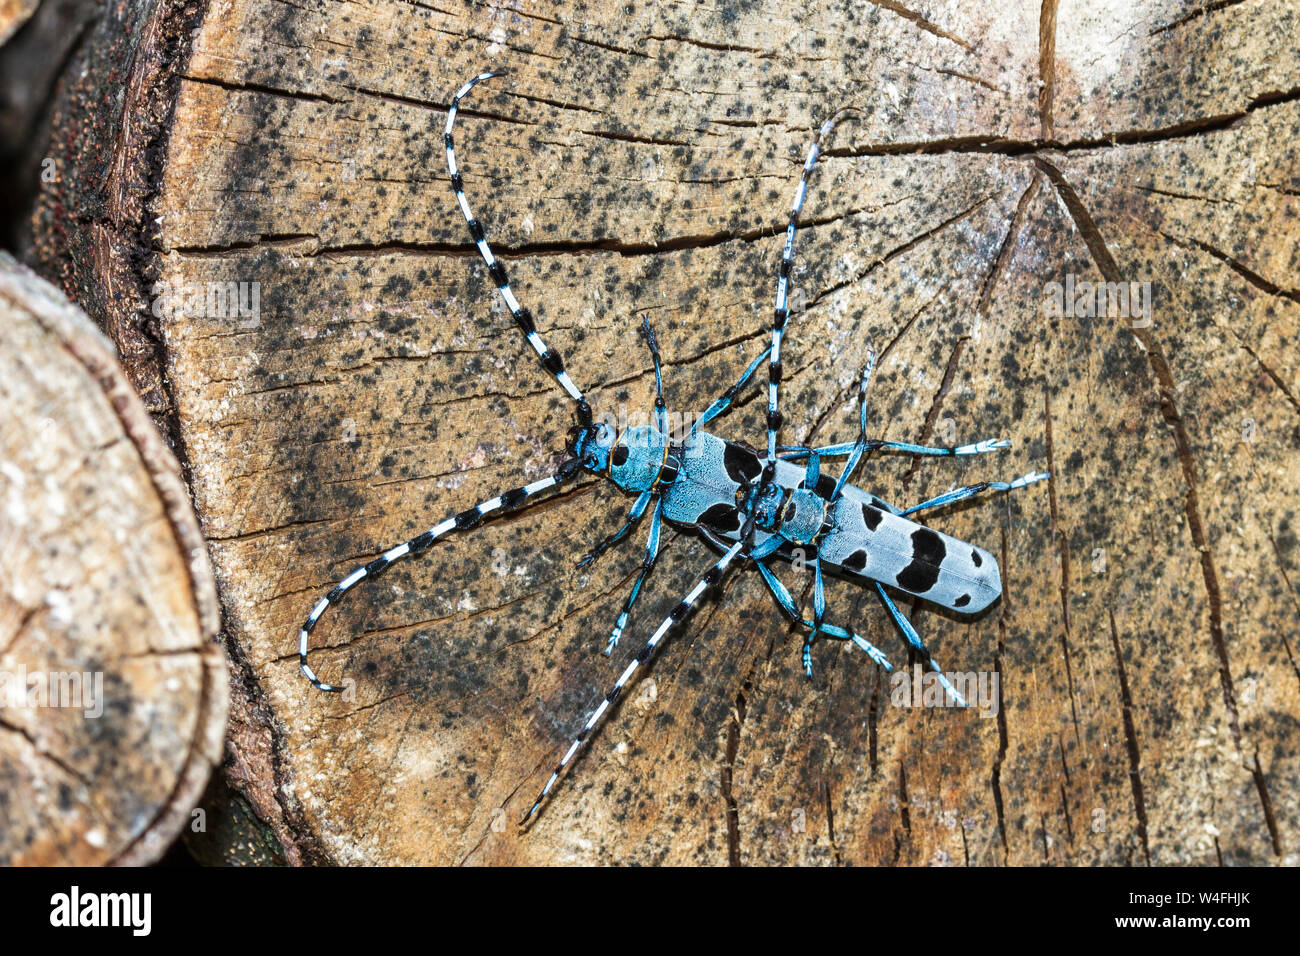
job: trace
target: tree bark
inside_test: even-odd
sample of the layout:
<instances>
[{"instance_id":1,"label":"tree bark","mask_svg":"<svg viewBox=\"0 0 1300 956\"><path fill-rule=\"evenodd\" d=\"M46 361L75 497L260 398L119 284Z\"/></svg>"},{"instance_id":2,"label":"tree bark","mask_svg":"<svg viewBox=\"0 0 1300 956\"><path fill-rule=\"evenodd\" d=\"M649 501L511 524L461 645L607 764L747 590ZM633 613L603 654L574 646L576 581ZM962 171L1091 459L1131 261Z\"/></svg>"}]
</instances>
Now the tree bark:
<instances>
[{"instance_id":1,"label":"tree bark","mask_svg":"<svg viewBox=\"0 0 1300 956\"><path fill-rule=\"evenodd\" d=\"M294 861L1029 864L1295 863L1300 836L1295 495L1300 483L1296 264L1300 62L1271 54L1300 40L1294 3L1144 3L736 2L713 4L303 2L138 0L126 10L131 50L111 76L108 38L88 45L86 78L68 82L54 136L73 158L33 220L36 258L74 287L123 349L137 386L172 430L215 563L238 684L229 776ZM975 621L909 602L903 608L946 668L998 677L998 712L898 706L892 681L852 648L819 644L811 684L798 673L800 639L751 569L732 572L629 692L535 826L522 835L512 826L589 710L713 556L697 536L674 532L613 662L598 654L640 563L642 534L586 570L573 561L622 522L630 502L593 478L527 511L447 540L331 608L313 636L323 678L356 680L355 700L314 693L297 672L296 630L316 599L360 562L477 502L555 470L572 412L501 309L448 188L441 139L450 94L482 68L510 70L467 100L456 138L467 191L522 300L600 412L649 414L655 378L635 326L649 314L663 348L669 408L698 415L766 344L786 212L814 129L849 104L865 114L835 132L801 218L782 396L788 442L836 443L856 435L856 382L872 345L880 356L870 395L870 431L887 439L942 442L1009 437L1011 451L958 462L875 456L857 483L901 506L961 484L1048 470L1051 482L937 513L928 523L998 556L1005 597ZM1150 283L1151 317L1048 311L1055 285ZM158 291L258 283L258 316L154 313ZM867 588L835 580L829 606L907 670L912 662ZM760 445L765 414L759 386L714 431ZM106 118L95 97L125 82Z\"/></svg>"}]
</instances>

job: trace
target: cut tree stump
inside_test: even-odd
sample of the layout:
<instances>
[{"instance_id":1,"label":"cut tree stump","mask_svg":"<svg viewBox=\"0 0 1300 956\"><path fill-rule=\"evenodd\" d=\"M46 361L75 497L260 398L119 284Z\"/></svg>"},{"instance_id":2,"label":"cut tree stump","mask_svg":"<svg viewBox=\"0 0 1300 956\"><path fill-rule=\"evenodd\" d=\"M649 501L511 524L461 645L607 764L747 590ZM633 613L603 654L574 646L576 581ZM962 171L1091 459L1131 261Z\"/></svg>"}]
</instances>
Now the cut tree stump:
<instances>
[{"instance_id":1,"label":"cut tree stump","mask_svg":"<svg viewBox=\"0 0 1300 956\"><path fill-rule=\"evenodd\" d=\"M203 3L137 0L110 14L71 65L54 120L54 152L67 159L34 218L33 257L81 298L118 341L137 386L172 429L215 560L240 700L227 775L295 860L380 863L1296 863L1300 849L1300 649L1295 489L1299 486L1300 61L1295 3L719 3ZM1009 437L1009 452L960 462L876 456L858 483L902 506L963 483L1050 470L1051 482L935 514L929 523L999 556L1006 596L974 621L908 601L904 608L946 668L999 679L998 712L899 706L892 680L851 647L818 645L813 682L802 679L794 634L753 570L732 572L629 692L531 831L513 826L584 717L713 555L697 536L675 532L612 662L599 653L640 562L644 529L589 570L574 561L621 522L631 502L596 479L400 564L329 611L312 637L323 678L356 681L352 699L313 692L297 671L296 631L315 600L359 563L466 507L556 469L573 412L503 312L450 192L441 145L447 101L463 80L488 67L510 70L467 100L456 138L467 192L525 303L600 413L648 415L654 376L635 327L648 314L663 347L669 408L697 416L766 344L785 217L813 130L836 109L856 104L865 115L839 127L815 176L798 243L783 395L786 442L836 442L856 435L855 388L870 344L881 354L870 394L870 430L884 438L944 442ZM1151 317L1048 311L1056 285L1150 283ZM829 605L908 670L912 662L867 588L834 580ZM258 315L152 309L159 294L258 283ZM760 383L714 431L761 444L764 410Z\"/></svg>"},{"instance_id":2,"label":"cut tree stump","mask_svg":"<svg viewBox=\"0 0 1300 956\"><path fill-rule=\"evenodd\" d=\"M6 254L0 254L0 429L0 801L0 865L139 864L157 860L192 817L209 775L221 759L229 684L218 634L218 605L208 555L177 465L117 365L110 345L79 310Z\"/></svg>"}]
</instances>

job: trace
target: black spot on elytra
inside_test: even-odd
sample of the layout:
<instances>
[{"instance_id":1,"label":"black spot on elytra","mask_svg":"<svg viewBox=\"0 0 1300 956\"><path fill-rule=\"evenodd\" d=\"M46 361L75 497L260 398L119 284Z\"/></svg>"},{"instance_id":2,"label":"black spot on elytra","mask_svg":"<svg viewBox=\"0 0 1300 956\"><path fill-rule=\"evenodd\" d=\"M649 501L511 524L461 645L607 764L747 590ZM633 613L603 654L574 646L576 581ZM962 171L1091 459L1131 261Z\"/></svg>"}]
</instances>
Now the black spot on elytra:
<instances>
[{"instance_id":1,"label":"black spot on elytra","mask_svg":"<svg viewBox=\"0 0 1300 956\"><path fill-rule=\"evenodd\" d=\"M918 527L911 536L913 548L912 561L896 576L898 586L914 594L922 594L932 588L937 581L939 576L941 563L946 554L946 549L940 536L928 528Z\"/></svg>"},{"instance_id":2,"label":"black spot on elytra","mask_svg":"<svg viewBox=\"0 0 1300 956\"><path fill-rule=\"evenodd\" d=\"M860 572L864 569L867 556L867 552L863 549L858 549L847 557L841 562L841 566L850 570Z\"/></svg>"},{"instance_id":3,"label":"black spot on elytra","mask_svg":"<svg viewBox=\"0 0 1300 956\"><path fill-rule=\"evenodd\" d=\"M882 514L877 508L863 504L862 513L864 523L868 530L873 531L878 527L882 519Z\"/></svg>"},{"instance_id":4,"label":"black spot on elytra","mask_svg":"<svg viewBox=\"0 0 1300 956\"><path fill-rule=\"evenodd\" d=\"M982 564L982 558L977 550L972 549L971 556L972 562L975 567L980 567Z\"/></svg>"},{"instance_id":5,"label":"black spot on elytra","mask_svg":"<svg viewBox=\"0 0 1300 956\"><path fill-rule=\"evenodd\" d=\"M756 453L752 450L728 441L725 446L724 457L724 467L729 477L738 484L744 485L751 482L759 476L762 470Z\"/></svg>"},{"instance_id":6,"label":"black spot on elytra","mask_svg":"<svg viewBox=\"0 0 1300 956\"><path fill-rule=\"evenodd\" d=\"M815 486L815 492L822 498L829 499L835 488L836 479L826 474L820 474Z\"/></svg>"},{"instance_id":7,"label":"black spot on elytra","mask_svg":"<svg viewBox=\"0 0 1300 956\"><path fill-rule=\"evenodd\" d=\"M741 527L741 519L739 511L735 507L724 504L715 504L706 510L699 518L697 523L705 525L716 531L723 532L732 532L739 531Z\"/></svg>"},{"instance_id":8,"label":"black spot on elytra","mask_svg":"<svg viewBox=\"0 0 1300 956\"><path fill-rule=\"evenodd\" d=\"M969 594L964 594L953 601L953 606L957 608L964 607L970 603L971 597Z\"/></svg>"}]
</instances>

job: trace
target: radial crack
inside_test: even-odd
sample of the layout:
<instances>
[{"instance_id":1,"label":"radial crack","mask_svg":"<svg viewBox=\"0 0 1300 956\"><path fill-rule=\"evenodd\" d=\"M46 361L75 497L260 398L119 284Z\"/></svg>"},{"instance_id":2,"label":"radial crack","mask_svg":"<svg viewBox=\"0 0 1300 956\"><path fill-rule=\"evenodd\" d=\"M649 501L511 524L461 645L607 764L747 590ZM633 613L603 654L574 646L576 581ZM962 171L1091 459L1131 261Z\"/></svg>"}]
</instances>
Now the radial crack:
<instances>
[{"instance_id":1,"label":"radial crack","mask_svg":"<svg viewBox=\"0 0 1300 956\"><path fill-rule=\"evenodd\" d=\"M1140 773L1140 752L1132 713L1133 703L1128 683L1113 610L1108 609L1112 641L1121 693L1122 714L1130 766L1129 775L1138 824L1138 832L1141 839L1147 866L1151 864L1147 819L1143 789Z\"/></svg>"},{"instance_id":2,"label":"radial crack","mask_svg":"<svg viewBox=\"0 0 1300 956\"><path fill-rule=\"evenodd\" d=\"M1150 328L1129 327L1144 350L1155 379L1161 414L1172 434L1186 490L1185 513L1193 543L1198 553L1208 603L1210 637L1218 662L1224 700L1234 741L1240 754L1242 750L1240 719L1223 626L1222 588L1200 506L1198 471L1186 425L1176 403L1177 388L1174 375L1161 345L1153 336ZM1095 263L1108 282L1123 282L1122 273L1093 219L1076 192L1057 167L1040 158L1035 162L1052 182L1078 228Z\"/></svg>"}]
</instances>

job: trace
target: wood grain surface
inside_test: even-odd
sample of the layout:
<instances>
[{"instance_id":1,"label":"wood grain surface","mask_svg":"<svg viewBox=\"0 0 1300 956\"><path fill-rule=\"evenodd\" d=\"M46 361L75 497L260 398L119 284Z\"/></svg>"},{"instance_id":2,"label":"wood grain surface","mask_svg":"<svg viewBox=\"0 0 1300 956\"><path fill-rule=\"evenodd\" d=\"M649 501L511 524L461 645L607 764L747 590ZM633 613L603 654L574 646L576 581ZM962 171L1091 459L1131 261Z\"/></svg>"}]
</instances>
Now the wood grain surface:
<instances>
[{"instance_id":1,"label":"wood grain surface","mask_svg":"<svg viewBox=\"0 0 1300 956\"><path fill-rule=\"evenodd\" d=\"M1296 498L1300 477L1298 313L1300 69L1296 3L1161 0L976 4L931 0L681 3L231 0L186 6L139 0L129 57L98 34L83 56L103 68L66 87L54 136L70 159L34 217L34 258L75 290L120 344L135 382L173 434L213 556L238 685L229 777L295 863L1294 864L1300 839ZM513 827L571 735L654 626L713 558L698 537L674 533L614 661L598 654L640 563L642 533L588 570L574 561L621 522L631 502L592 478L529 510L448 540L351 595L313 634L323 678L356 680L351 700L314 693L297 672L296 630L315 600L359 563L468 506L555 469L573 411L519 338L470 242L448 184L440 138L451 93L483 68L509 70L467 100L456 140L468 195L539 327L601 413L648 414L654 378L635 326L648 314L662 343L669 409L697 416L766 344L784 219L813 130L836 109L853 104L865 115L837 130L812 185L798 245L783 397L787 441L838 442L856 435L855 386L870 345L880 353L868 418L875 435L914 442L1011 438L1009 452L958 462L875 456L858 482L900 506L967 482L1050 470L1051 482L937 513L929 523L999 556L1003 601L973 622L922 603L904 609L947 669L998 677L998 712L897 706L890 679L852 648L819 644L811 683L798 670L799 643L753 570L734 571L631 691L533 828ZM1151 319L1044 308L1066 282L1150 283ZM257 282L258 314L157 314L158 290ZM864 587L831 582L833 612L906 664L902 643ZM757 388L714 431L761 444L764 412ZM126 97L95 109L116 48Z\"/></svg>"}]
</instances>

